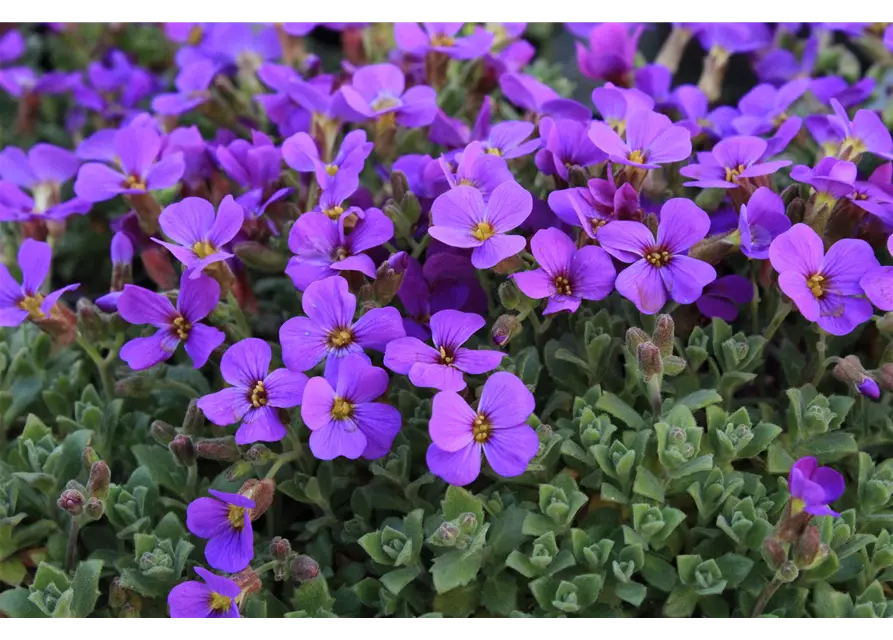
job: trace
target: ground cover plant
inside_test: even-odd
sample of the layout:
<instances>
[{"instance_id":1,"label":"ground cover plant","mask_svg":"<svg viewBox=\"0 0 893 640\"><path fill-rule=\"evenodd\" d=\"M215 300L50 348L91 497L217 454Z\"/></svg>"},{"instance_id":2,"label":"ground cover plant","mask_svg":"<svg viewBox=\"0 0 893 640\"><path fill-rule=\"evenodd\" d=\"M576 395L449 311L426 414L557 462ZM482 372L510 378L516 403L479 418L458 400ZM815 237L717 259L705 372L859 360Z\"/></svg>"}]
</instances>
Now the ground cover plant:
<instances>
[{"instance_id":1,"label":"ground cover plant","mask_svg":"<svg viewBox=\"0 0 893 640\"><path fill-rule=\"evenodd\" d=\"M0 43L0 617L755 617L892 617L893 505L893 234L893 29L877 24L577 24L349 23L221 24L4 24Z\"/></svg>"}]
</instances>

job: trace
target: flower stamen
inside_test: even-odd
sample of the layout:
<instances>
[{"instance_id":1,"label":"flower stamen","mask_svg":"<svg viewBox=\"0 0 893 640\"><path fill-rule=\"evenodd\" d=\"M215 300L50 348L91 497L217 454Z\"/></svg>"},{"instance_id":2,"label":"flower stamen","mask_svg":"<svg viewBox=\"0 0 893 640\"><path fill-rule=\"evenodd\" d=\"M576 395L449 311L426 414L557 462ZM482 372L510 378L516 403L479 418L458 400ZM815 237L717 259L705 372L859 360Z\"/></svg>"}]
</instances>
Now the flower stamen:
<instances>
[{"instance_id":1,"label":"flower stamen","mask_svg":"<svg viewBox=\"0 0 893 640\"><path fill-rule=\"evenodd\" d=\"M353 415L354 405L345 399L336 396L334 399L331 411L332 418L336 420L344 420L349 418Z\"/></svg>"},{"instance_id":2,"label":"flower stamen","mask_svg":"<svg viewBox=\"0 0 893 640\"><path fill-rule=\"evenodd\" d=\"M39 293L36 293L32 296L26 296L18 302L18 307L28 312L31 319L39 319L44 318L46 314L42 311L41 307L44 299L43 295Z\"/></svg>"},{"instance_id":3,"label":"flower stamen","mask_svg":"<svg viewBox=\"0 0 893 640\"><path fill-rule=\"evenodd\" d=\"M350 329L333 329L328 335L327 341L330 348L341 348L350 345L353 341L353 335Z\"/></svg>"},{"instance_id":4,"label":"flower stamen","mask_svg":"<svg viewBox=\"0 0 893 640\"><path fill-rule=\"evenodd\" d=\"M478 443L482 444L488 441L491 435L492 429L492 425L485 415L479 413L476 416L472 424L472 431L474 440Z\"/></svg>"},{"instance_id":5,"label":"flower stamen","mask_svg":"<svg viewBox=\"0 0 893 640\"><path fill-rule=\"evenodd\" d=\"M232 607L232 599L217 592L211 592L209 598L208 606L214 613L225 613Z\"/></svg>"},{"instance_id":6,"label":"flower stamen","mask_svg":"<svg viewBox=\"0 0 893 640\"><path fill-rule=\"evenodd\" d=\"M827 290L828 284L825 279L821 274L817 273L810 276L807 280L807 286L810 290L816 299L821 299Z\"/></svg>"},{"instance_id":7,"label":"flower stamen","mask_svg":"<svg viewBox=\"0 0 893 640\"><path fill-rule=\"evenodd\" d=\"M491 223L485 221L477 223L472 229L471 234L475 239L483 242L496 235L496 231Z\"/></svg>"},{"instance_id":8,"label":"flower stamen","mask_svg":"<svg viewBox=\"0 0 893 640\"><path fill-rule=\"evenodd\" d=\"M267 404L267 393L263 381L258 381L252 390L249 399L252 407L259 408Z\"/></svg>"},{"instance_id":9,"label":"flower stamen","mask_svg":"<svg viewBox=\"0 0 893 640\"><path fill-rule=\"evenodd\" d=\"M175 318L172 323L174 332L180 340L186 340L192 327L186 318L181 315Z\"/></svg>"}]
</instances>

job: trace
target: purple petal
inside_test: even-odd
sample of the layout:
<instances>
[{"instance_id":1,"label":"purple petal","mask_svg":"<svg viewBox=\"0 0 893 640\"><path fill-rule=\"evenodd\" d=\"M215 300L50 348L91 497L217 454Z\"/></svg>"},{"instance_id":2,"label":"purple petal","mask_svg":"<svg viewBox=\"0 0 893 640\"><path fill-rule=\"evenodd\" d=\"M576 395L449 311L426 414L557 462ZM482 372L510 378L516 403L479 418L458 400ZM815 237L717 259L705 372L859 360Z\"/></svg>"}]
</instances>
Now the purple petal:
<instances>
[{"instance_id":1,"label":"purple petal","mask_svg":"<svg viewBox=\"0 0 893 640\"><path fill-rule=\"evenodd\" d=\"M368 443L367 438L363 431L351 420L335 421L330 419L327 423L311 433L309 443L311 451L315 457L321 460L330 460L342 455L349 459L358 459L364 452Z\"/></svg>"},{"instance_id":2,"label":"purple petal","mask_svg":"<svg viewBox=\"0 0 893 640\"><path fill-rule=\"evenodd\" d=\"M271 359L271 350L269 345L266 341L256 338L247 338L236 343L227 349L222 358L220 368L224 380L229 384L251 389L259 382L266 378Z\"/></svg>"},{"instance_id":3,"label":"purple petal","mask_svg":"<svg viewBox=\"0 0 893 640\"><path fill-rule=\"evenodd\" d=\"M358 404L354 409L354 419L366 437L366 447L361 455L368 459L376 459L385 456L388 452L402 424L402 418L400 412L394 407L380 403Z\"/></svg>"},{"instance_id":4,"label":"purple petal","mask_svg":"<svg viewBox=\"0 0 893 640\"><path fill-rule=\"evenodd\" d=\"M78 197L90 202L99 202L111 199L125 191L122 185L127 177L103 164L95 163L87 163L80 168L74 188L75 192Z\"/></svg>"},{"instance_id":5,"label":"purple petal","mask_svg":"<svg viewBox=\"0 0 893 640\"><path fill-rule=\"evenodd\" d=\"M454 452L446 452L434 444L429 446L426 456L426 462L431 472L448 483L459 486L464 486L474 481L480 473L481 461L481 445L473 442L465 447Z\"/></svg>"},{"instance_id":6,"label":"purple petal","mask_svg":"<svg viewBox=\"0 0 893 640\"><path fill-rule=\"evenodd\" d=\"M308 428L313 431L324 427L329 424L332 418L331 413L335 392L327 380L322 377L315 377L308 380L303 395L301 407L301 417Z\"/></svg>"},{"instance_id":7,"label":"purple petal","mask_svg":"<svg viewBox=\"0 0 893 640\"><path fill-rule=\"evenodd\" d=\"M161 150L161 138L152 128L137 126L131 126L119 130L115 135L114 143L115 153L125 174L140 177L145 177L149 168Z\"/></svg>"},{"instance_id":8,"label":"purple petal","mask_svg":"<svg viewBox=\"0 0 893 640\"><path fill-rule=\"evenodd\" d=\"M118 301L117 309L123 319L132 324L150 324L160 328L168 326L178 314L167 297L135 285L126 285Z\"/></svg>"},{"instance_id":9,"label":"purple petal","mask_svg":"<svg viewBox=\"0 0 893 640\"><path fill-rule=\"evenodd\" d=\"M631 221L615 221L600 229L598 235L601 246L611 255L621 261L629 263L635 262L641 259L647 249L655 244L655 240L650 230L642 223Z\"/></svg>"},{"instance_id":10,"label":"purple petal","mask_svg":"<svg viewBox=\"0 0 893 640\"><path fill-rule=\"evenodd\" d=\"M701 297L703 288L708 284L716 279L716 271L710 264L687 256L677 255L671 259L670 263L660 269L660 274L669 295L672 299L681 304L691 304Z\"/></svg>"},{"instance_id":11,"label":"purple petal","mask_svg":"<svg viewBox=\"0 0 893 640\"><path fill-rule=\"evenodd\" d=\"M778 282L781 289L795 304L800 312L807 320L814 321L818 320L820 313L820 309L818 301L807 285L806 276L795 271L784 271L779 274Z\"/></svg>"},{"instance_id":12,"label":"purple petal","mask_svg":"<svg viewBox=\"0 0 893 640\"><path fill-rule=\"evenodd\" d=\"M879 266L873 250L867 242L857 239L846 238L837 241L829 249L824 259L821 270L822 274L829 280L828 291L840 295L857 296L862 294L862 290L859 284L860 277Z\"/></svg>"},{"instance_id":13,"label":"purple petal","mask_svg":"<svg viewBox=\"0 0 893 640\"><path fill-rule=\"evenodd\" d=\"M278 442L286 436L287 432L275 409L269 406L264 406L250 411L246 416L235 435L235 442L239 445L245 445L260 442Z\"/></svg>"},{"instance_id":14,"label":"purple petal","mask_svg":"<svg viewBox=\"0 0 893 640\"><path fill-rule=\"evenodd\" d=\"M618 275L615 281L615 288L622 296L633 302L642 313L651 314L659 312L666 302L667 294L664 283L660 275L660 269L653 266L643 259L629 266ZM611 227L621 223L613 223L602 230L603 232Z\"/></svg>"},{"instance_id":15,"label":"purple petal","mask_svg":"<svg viewBox=\"0 0 893 640\"><path fill-rule=\"evenodd\" d=\"M460 391L466 387L462 372L455 367L438 363L417 362L409 370L409 379L414 386L422 388L432 388L444 391Z\"/></svg>"},{"instance_id":16,"label":"purple petal","mask_svg":"<svg viewBox=\"0 0 893 640\"><path fill-rule=\"evenodd\" d=\"M614 287L616 272L610 257L602 248L589 245L582 248L575 254L570 270L570 275L574 295L587 300L601 300L611 293Z\"/></svg>"},{"instance_id":17,"label":"purple petal","mask_svg":"<svg viewBox=\"0 0 893 640\"><path fill-rule=\"evenodd\" d=\"M143 370L170 358L173 354L180 342L168 329L161 329L152 336L136 338L124 344L120 352L120 358L124 361L134 370Z\"/></svg>"},{"instance_id":18,"label":"purple petal","mask_svg":"<svg viewBox=\"0 0 893 640\"><path fill-rule=\"evenodd\" d=\"M384 351L387 344L391 341L405 336L399 311L393 307L385 307L370 310L359 319L353 326L353 332L355 341L364 348L372 349L378 351Z\"/></svg>"},{"instance_id":19,"label":"purple petal","mask_svg":"<svg viewBox=\"0 0 893 640\"><path fill-rule=\"evenodd\" d=\"M228 512L229 504L214 498L202 497L191 502L187 507L186 520L187 527L192 534L198 537L207 539L219 535L229 529Z\"/></svg>"},{"instance_id":20,"label":"purple petal","mask_svg":"<svg viewBox=\"0 0 893 640\"><path fill-rule=\"evenodd\" d=\"M534 299L539 299L551 296L555 290L554 279L541 268L533 270L515 273L512 277L519 288L527 297Z\"/></svg>"},{"instance_id":21,"label":"purple petal","mask_svg":"<svg viewBox=\"0 0 893 640\"><path fill-rule=\"evenodd\" d=\"M862 277L859 283L865 294L874 306L883 311L893 311L893 267L886 266L872 269L866 275Z\"/></svg>"},{"instance_id":22,"label":"purple petal","mask_svg":"<svg viewBox=\"0 0 893 640\"><path fill-rule=\"evenodd\" d=\"M472 264L479 269L488 269L493 267L501 261L522 251L526 245L526 241L523 236L513 235L497 235L490 238L479 246L475 247L472 253Z\"/></svg>"},{"instance_id":23,"label":"purple petal","mask_svg":"<svg viewBox=\"0 0 893 640\"><path fill-rule=\"evenodd\" d=\"M188 337L185 342L184 347L186 352L191 358L196 369L201 368L207 361L211 353L225 341L225 334L218 329L202 324L193 324Z\"/></svg>"},{"instance_id":24,"label":"purple petal","mask_svg":"<svg viewBox=\"0 0 893 640\"><path fill-rule=\"evenodd\" d=\"M344 358L340 368L335 389L335 393L338 397L345 398L354 404L360 404L373 401L385 393L388 383L388 373L383 369L372 366L360 354L351 354Z\"/></svg>"},{"instance_id":25,"label":"purple petal","mask_svg":"<svg viewBox=\"0 0 893 640\"><path fill-rule=\"evenodd\" d=\"M798 223L789 230L778 236L772 243L769 250L769 258L774 269L780 273L791 271L806 277L817 273L821 267L824 256L824 247L821 239L814 230L802 223Z\"/></svg>"},{"instance_id":26,"label":"purple petal","mask_svg":"<svg viewBox=\"0 0 893 640\"><path fill-rule=\"evenodd\" d=\"M210 607L211 590L205 585L196 581L187 581L173 587L168 595L168 604L171 618L205 618L212 617L214 612ZM232 616L232 609L226 612L225 617L238 617L238 608Z\"/></svg>"},{"instance_id":27,"label":"purple petal","mask_svg":"<svg viewBox=\"0 0 893 640\"><path fill-rule=\"evenodd\" d=\"M462 247L474 247L480 245L481 241L471 236L472 229L480 222L486 219L487 213L481 193L472 187L462 185L448 191L437 198L432 205L431 216L433 225L428 231L434 238L451 246Z\"/></svg>"},{"instance_id":28,"label":"purple petal","mask_svg":"<svg viewBox=\"0 0 893 640\"><path fill-rule=\"evenodd\" d=\"M178 182L185 172L185 160L182 152L175 152L165 157L155 164L151 166L146 176L146 184L148 190L158 190L170 188Z\"/></svg>"},{"instance_id":29,"label":"purple petal","mask_svg":"<svg viewBox=\"0 0 893 640\"><path fill-rule=\"evenodd\" d=\"M434 313L430 319L430 323L435 347L443 346L451 349L455 349L466 342L471 336L485 325L485 320L477 314L448 309Z\"/></svg>"},{"instance_id":30,"label":"purple petal","mask_svg":"<svg viewBox=\"0 0 893 640\"><path fill-rule=\"evenodd\" d=\"M209 539L205 549L205 556L209 565L217 570L233 573L240 571L249 565L254 556L252 529L247 511L244 515L244 524L241 530L231 528L224 532Z\"/></svg>"},{"instance_id":31,"label":"purple petal","mask_svg":"<svg viewBox=\"0 0 893 640\"><path fill-rule=\"evenodd\" d=\"M185 273L181 279L177 307L180 312L190 323L194 324L204 318L212 312L218 304L220 296L220 286L215 280L207 276L201 275L196 278L185 277Z\"/></svg>"},{"instance_id":32,"label":"purple petal","mask_svg":"<svg viewBox=\"0 0 893 640\"><path fill-rule=\"evenodd\" d=\"M219 426L226 426L237 423L251 407L248 397L248 390L240 387L228 387L218 392L206 395L199 399L197 405L207 419Z\"/></svg>"},{"instance_id":33,"label":"purple petal","mask_svg":"<svg viewBox=\"0 0 893 640\"><path fill-rule=\"evenodd\" d=\"M685 198L672 198L661 207L660 223L658 229L657 244L674 254L685 252L695 244L706 236L710 227L710 219L708 215L690 200Z\"/></svg>"},{"instance_id":34,"label":"purple petal","mask_svg":"<svg viewBox=\"0 0 893 640\"><path fill-rule=\"evenodd\" d=\"M506 354L502 352L493 350L476 350L460 348L455 351L454 367L469 374L474 375L486 373L497 368Z\"/></svg>"},{"instance_id":35,"label":"purple petal","mask_svg":"<svg viewBox=\"0 0 893 640\"><path fill-rule=\"evenodd\" d=\"M405 337L390 341L386 347L383 364L396 373L407 375L415 364L419 362L426 363L434 363L439 361L440 355L437 350L414 337Z\"/></svg>"},{"instance_id":36,"label":"purple petal","mask_svg":"<svg viewBox=\"0 0 893 640\"><path fill-rule=\"evenodd\" d=\"M242 207L234 201L231 195L227 195L221 202L218 208L217 216L207 235L207 239L213 247L219 248L230 242L234 238L241 228L244 221L244 211Z\"/></svg>"},{"instance_id":37,"label":"purple petal","mask_svg":"<svg viewBox=\"0 0 893 640\"><path fill-rule=\"evenodd\" d=\"M207 240L209 232L215 221L215 212L212 204L203 198L193 197L188 197L165 208L159 217L159 224L165 235L187 248L191 249L193 244Z\"/></svg>"},{"instance_id":38,"label":"purple petal","mask_svg":"<svg viewBox=\"0 0 893 640\"><path fill-rule=\"evenodd\" d=\"M305 374L284 369L276 369L268 375L264 381L269 406L283 408L290 408L300 405L308 379Z\"/></svg>"},{"instance_id":39,"label":"purple petal","mask_svg":"<svg viewBox=\"0 0 893 640\"><path fill-rule=\"evenodd\" d=\"M28 238L20 246L17 258L22 274L22 290L32 295L38 292L49 274L52 256L52 252L48 244Z\"/></svg>"},{"instance_id":40,"label":"purple petal","mask_svg":"<svg viewBox=\"0 0 893 640\"><path fill-rule=\"evenodd\" d=\"M492 469L499 475L503 477L512 477L524 474L530 462L537 454L539 447L539 440L534 430L527 425L521 425L513 428L494 430L484 445L485 456Z\"/></svg>"},{"instance_id":41,"label":"purple petal","mask_svg":"<svg viewBox=\"0 0 893 640\"><path fill-rule=\"evenodd\" d=\"M518 377L508 372L497 372L489 377L484 385L479 405L478 411L486 416L490 421L495 429L510 428L526 422L535 409L535 401L532 394Z\"/></svg>"},{"instance_id":42,"label":"purple petal","mask_svg":"<svg viewBox=\"0 0 893 640\"><path fill-rule=\"evenodd\" d=\"M325 358L327 348L326 344L328 331L319 324L308 318L296 317L285 322L280 328L280 341L282 345L282 356L286 367L293 371L304 371L309 370Z\"/></svg>"}]
</instances>

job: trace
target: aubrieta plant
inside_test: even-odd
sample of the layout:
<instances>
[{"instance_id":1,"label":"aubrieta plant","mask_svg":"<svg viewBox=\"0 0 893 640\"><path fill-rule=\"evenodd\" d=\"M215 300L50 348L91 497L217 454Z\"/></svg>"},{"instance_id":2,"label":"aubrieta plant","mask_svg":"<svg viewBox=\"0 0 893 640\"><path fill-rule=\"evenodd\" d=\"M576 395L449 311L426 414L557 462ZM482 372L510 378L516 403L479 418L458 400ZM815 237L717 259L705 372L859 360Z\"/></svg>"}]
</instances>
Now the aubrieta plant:
<instances>
[{"instance_id":1,"label":"aubrieta plant","mask_svg":"<svg viewBox=\"0 0 893 640\"><path fill-rule=\"evenodd\" d=\"M2 25L0 36L0 617L893 617L893 260L893 27L875 24L761 24L170 23ZM549 59L545 51L575 51L568 59Z\"/></svg>"}]
</instances>

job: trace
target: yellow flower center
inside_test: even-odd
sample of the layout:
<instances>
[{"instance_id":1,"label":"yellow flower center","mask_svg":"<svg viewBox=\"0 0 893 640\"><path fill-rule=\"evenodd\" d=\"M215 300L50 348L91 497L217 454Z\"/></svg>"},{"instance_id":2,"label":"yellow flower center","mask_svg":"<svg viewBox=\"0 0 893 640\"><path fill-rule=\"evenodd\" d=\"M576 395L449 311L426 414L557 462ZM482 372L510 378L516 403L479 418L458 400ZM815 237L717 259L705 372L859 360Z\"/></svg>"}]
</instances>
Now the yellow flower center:
<instances>
[{"instance_id":1,"label":"yellow flower center","mask_svg":"<svg viewBox=\"0 0 893 640\"><path fill-rule=\"evenodd\" d=\"M571 295L572 291L570 283L568 278L564 276L556 276L553 281L553 283L556 289L556 293L566 295Z\"/></svg>"},{"instance_id":2,"label":"yellow flower center","mask_svg":"<svg viewBox=\"0 0 893 640\"><path fill-rule=\"evenodd\" d=\"M131 175L124 180L123 187L127 189L131 189L146 190L147 188L146 184L142 178L138 176Z\"/></svg>"},{"instance_id":3,"label":"yellow flower center","mask_svg":"<svg viewBox=\"0 0 893 640\"><path fill-rule=\"evenodd\" d=\"M389 112L379 116L376 125L376 131L381 134L394 130L396 127L396 112Z\"/></svg>"},{"instance_id":4,"label":"yellow flower center","mask_svg":"<svg viewBox=\"0 0 893 640\"><path fill-rule=\"evenodd\" d=\"M629 152L628 157L628 161L640 164L645 163L646 159L644 152L640 150L634 150Z\"/></svg>"},{"instance_id":5,"label":"yellow flower center","mask_svg":"<svg viewBox=\"0 0 893 640\"><path fill-rule=\"evenodd\" d=\"M655 247L645 254L645 259L652 265L656 267L662 267L667 265L671 260L672 254L660 247Z\"/></svg>"},{"instance_id":6,"label":"yellow flower center","mask_svg":"<svg viewBox=\"0 0 893 640\"><path fill-rule=\"evenodd\" d=\"M455 45L455 39L454 37L441 34L437 34L432 36L430 41L432 46L439 47L450 47Z\"/></svg>"},{"instance_id":7,"label":"yellow flower center","mask_svg":"<svg viewBox=\"0 0 893 640\"><path fill-rule=\"evenodd\" d=\"M859 139L850 136L844 139L840 144L838 156L841 160L854 161L866 151L867 151L867 147L863 141Z\"/></svg>"},{"instance_id":8,"label":"yellow flower center","mask_svg":"<svg viewBox=\"0 0 893 640\"><path fill-rule=\"evenodd\" d=\"M609 119L607 123L618 135L622 136L625 134L626 126L626 122L621 119ZM637 160L637 162L641 162L641 160ZM640 153L638 152L632 152L635 153ZM632 160L632 157L629 158Z\"/></svg>"},{"instance_id":9,"label":"yellow flower center","mask_svg":"<svg viewBox=\"0 0 893 640\"><path fill-rule=\"evenodd\" d=\"M444 347L440 345L439 350L441 363L445 365L451 365L454 361L454 356L448 353Z\"/></svg>"},{"instance_id":10,"label":"yellow flower center","mask_svg":"<svg viewBox=\"0 0 893 640\"><path fill-rule=\"evenodd\" d=\"M205 240L205 241L196 242L192 247L193 251L198 258L202 259L214 254L217 250L209 241Z\"/></svg>"},{"instance_id":11,"label":"yellow flower center","mask_svg":"<svg viewBox=\"0 0 893 640\"><path fill-rule=\"evenodd\" d=\"M332 164L329 164L325 166L326 173L330 176L332 176L336 175L339 169L340 168L336 165Z\"/></svg>"},{"instance_id":12,"label":"yellow flower center","mask_svg":"<svg viewBox=\"0 0 893 640\"><path fill-rule=\"evenodd\" d=\"M490 147L486 149L486 153L492 155L499 156L503 156L502 152L499 148L495 147Z\"/></svg>"},{"instance_id":13,"label":"yellow flower center","mask_svg":"<svg viewBox=\"0 0 893 640\"><path fill-rule=\"evenodd\" d=\"M497 234L492 224L485 221L476 224L472 229L471 235L476 239L483 242Z\"/></svg>"},{"instance_id":14,"label":"yellow flower center","mask_svg":"<svg viewBox=\"0 0 893 640\"><path fill-rule=\"evenodd\" d=\"M198 45L201 41L203 37L204 33L203 27L200 25L196 25L191 28L189 33L187 41L189 45L194 46Z\"/></svg>"},{"instance_id":15,"label":"yellow flower center","mask_svg":"<svg viewBox=\"0 0 893 640\"><path fill-rule=\"evenodd\" d=\"M739 164L738 166L732 168L726 167L725 172L725 180L737 184L740 174L744 172L745 168L744 166Z\"/></svg>"},{"instance_id":16,"label":"yellow flower center","mask_svg":"<svg viewBox=\"0 0 893 640\"><path fill-rule=\"evenodd\" d=\"M239 530L243 529L245 523L244 520L245 508L230 504L228 507L228 513L227 517L232 529Z\"/></svg>"},{"instance_id":17,"label":"yellow flower center","mask_svg":"<svg viewBox=\"0 0 893 640\"><path fill-rule=\"evenodd\" d=\"M259 408L267 404L267 393L263 381L258 381L252 390L249 398L252 406L255 408Z\"/></svg>"},{"instance_id":18,"label":"yellow flower center","mask_svg":"<svg viewBox=\"0 0 893 640\"><path fill-rule=\"evenodd\" d=\"M46 314L42 311L41 306L44 299L43 295L39 293L35 293L34 296L26 296L18 302L18 306L29 313L29 316L32 320L44 318Z\"/></svg>"},{"instance_id":19,"label":"yellow flower center","mask_svg":"<svg viewBox=\"0 0 893 640\"><path fill-rule=\"evenodd\" d=\"M328 335L327 341L329 347L339 348L350 345L353 340L352 332L348 329L333 329Z\"/></svg>"},{"instance_id":20,"label":"yellow flower center","mask_svg":"<svg viewBox=\"0 0 893 640\"><path fill-rule=\"evenodd\" d=\"M377 97L370 105L375 112L378 112L398 106L401 103L394 97L385 95Z\"/></svg>"},{"instance_id":21,"label":"yellow flower center","mask_svg":"<svg viewBox=\"0 0 893 640\"><path fill-rule=\"evenodd\" d=\"M787 113L783 112L773 118L773 124L776 128L780 126L787 121L789 117Z\"/></svg>"},{"instance_id":22,"label":"yellow flower center","mask_svg":"<svg viewBox=\"0 0 893 640\"><path fill-rule=\"evenodd\" d=\"M178 316L172 321L173 328L175 333L180 340L186 340L192 327L190 323L182 316Z\"/></svg>"},{"instance_id":23,"label":"yellow flower center","mask_svg":"<svg viewBox=\"0 0 893 640\"><path fill-rule=\"evenodd\" d=\"M823 276L817 273L811 276L807 280L807 286L810 290L816 299L820 299L826 292L828 284Z\"/></svg>"},{"instance_id":24,"label":"yellow flower center","mask_svg":"<svg viewBox=\"0 0 893 640\"><path fill-rule=\"evenodd\" d=\"M806 504L802 499L796 498L791 499L791 515L797 515L802 513L805 508Z\"/></svg>"},{"instance_id":25,"label":"yellow flower center","mask_svg":"<svg viewBox=\"0 0 893 640\"><path fill-rule=\"evenodd\" d=\"M475 186L475 185L474 181L468 178L463 178L458 181L458 185L469 186Z\"/></svg>"},{"instance_id":26,"label":"yellow flower center","mask_svg":"<svg viewBox=\"0 0 893 640\"><path fill-rule=\"evenodd\" d=\"M492 429L492 425L487 418L487 417L479 413L476 416L472 424L473 437L476 442L482 444L488 441L490 437Z\"/></svg>"},{"instance_id":27,"label":"yellow flower center","mask_svg":"<svg viewBox=\"0 0 893 640\"><path fill-rule=\"evenodd\" d=\"M211 592L208 605L213 612L220 613L225 613L232 607L232 599L216 592Z\"/></svg>"},{"instance_id":28,"label":"yellow flower center","mask_svg":"<svg viewBox=\"0 0 893 640\"><path fill-rule=\"evenodd\" d=\"M336 420L343 420L351 417L355 406L345 399L336 396L332 405L331 414L332 418Z\"/></svg>"},{"instance_id":29,"label":"yellow flower center","mask_svg":"<svg viewBox=\"0 0 893 640\"><path fill-rule=\"evenodd\" d=\"M324 209L323 213L333 220L337 220L344 211L343 207L339 206L335 206L335 207Z\"/></svg>"}]
</instances>

